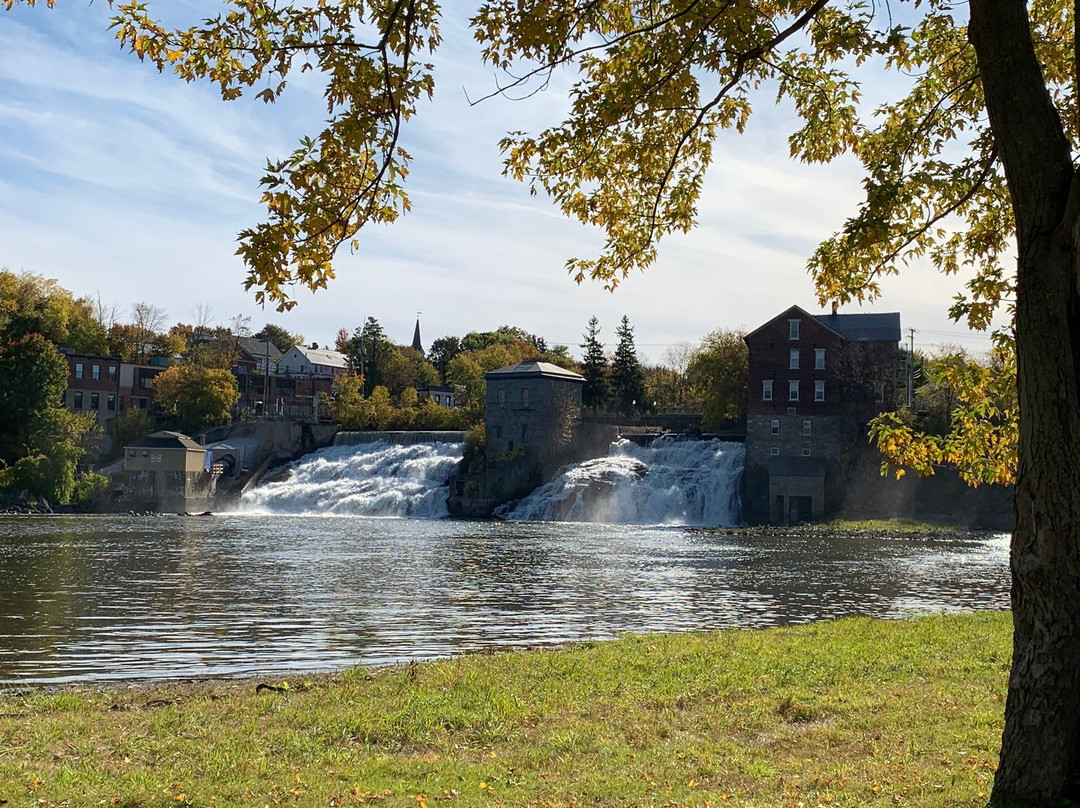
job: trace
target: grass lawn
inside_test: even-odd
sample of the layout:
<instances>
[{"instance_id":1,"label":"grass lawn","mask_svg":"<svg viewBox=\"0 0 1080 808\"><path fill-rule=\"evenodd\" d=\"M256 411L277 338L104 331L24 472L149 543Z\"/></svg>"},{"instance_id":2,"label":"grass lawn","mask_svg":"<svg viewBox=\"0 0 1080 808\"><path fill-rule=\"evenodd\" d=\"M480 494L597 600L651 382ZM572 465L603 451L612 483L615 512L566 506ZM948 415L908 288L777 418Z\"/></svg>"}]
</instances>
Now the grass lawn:
<instances>
[{"instance_id":1,"label":"grass lawn","mask_svg":"<svg viewBox=\"0 0 1080 808\"><path fill-rule=\"evenodd\" d=\"M387 670L360 669L319 677L259 680L280 689L257 689L257 681L226 681L107 689L89 688L0 695L0 805L15 806L353 806L534 806L544 808L579 806L948 806L985 804L997 758L1010 649L1010 614L981 612L896 622L859 619L767 630L638 636L553 650L477 655Z\"/></svg>"}]
</instances>

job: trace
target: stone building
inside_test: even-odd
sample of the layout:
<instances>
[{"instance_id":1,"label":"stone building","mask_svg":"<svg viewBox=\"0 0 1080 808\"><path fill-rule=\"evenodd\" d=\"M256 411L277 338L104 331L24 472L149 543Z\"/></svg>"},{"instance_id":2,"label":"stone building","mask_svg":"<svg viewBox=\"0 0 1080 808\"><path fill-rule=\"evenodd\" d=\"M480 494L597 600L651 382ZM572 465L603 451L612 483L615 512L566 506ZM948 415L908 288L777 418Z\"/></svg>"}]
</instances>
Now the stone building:
<instances>
[{"instance_id":1,"label":"stone building","mask_svg":"<svg viewBox=\"0 0 1080 808\"><path fill-rule=\"evenodd\" d=\"M123 496L125 506L149 510L183 512L207 510L211 501L214 487L211 452L187 436L177 432L160 431L136 440L124 447Z\"/></svg>"},{"instance_id":2,"label":"stone building","mask_svg":"<svg viewBox=\"0 0 1080 808\"><path fill-rule=\"evenodd\" d=\"M901 334L899 313L814 315L795 305L744 337L749 348L749 392L746 447L746 519L779 523L821 519L840 502L844 465L866 440L865 428L870 417L895 407L897 354Z\"/></svg>"},{"instance_id":3,"label":"stone building","mask_svg":"<svg viewBox=\"0 0 1080 808\"><path fill-rule=\"evenodd\" d=\"M583 424L581 394L584 376L546 362L530 360L489 372L485 376L486 386L485 409L486 443L482 464L474 463L453 481L449 504L451 515L486 516L497 506L525 495L548 480L561 466L605 454L614 436L614 428L606 425Z\"/></svg>"}]
</instances>

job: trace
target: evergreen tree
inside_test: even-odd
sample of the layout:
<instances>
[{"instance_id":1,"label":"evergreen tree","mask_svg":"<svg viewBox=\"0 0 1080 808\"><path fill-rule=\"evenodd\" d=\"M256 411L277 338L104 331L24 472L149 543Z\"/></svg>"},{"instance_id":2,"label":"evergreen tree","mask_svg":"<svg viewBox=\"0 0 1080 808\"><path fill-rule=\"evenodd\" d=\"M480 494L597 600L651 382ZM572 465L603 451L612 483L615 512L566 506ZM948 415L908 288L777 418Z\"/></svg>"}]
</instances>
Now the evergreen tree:
<instances>
[{"instance_id":1,"label":"evergreen tree","mask_svg":"<svg viewBox=\"0 0 1080 808\"><path fill-rule=\"evenodd\" d=\"M632 414L644 408L645 397L644 373L636 351L632 328L629 323L628 317L624 315L619 326L616 330L617 345L611 371L611 380L616 408L622 414Z\"/></svg>"},{"instance_id":2,"label":"evergreen tree","mask_svg":"<svg viewBox=\"0 0 1080 808\"><path fill-rule=\"evenodd\" d=\"M585 379L582 391L582 403L584 407L595 410L607 409L611 405L612 393L609 364L603 349L603 345L599 340L600 329L597 318L593 316L588 323L588 332L582 336L585 341L579 346L584 349L583 372Z\"/></svg>"}]
</instances>

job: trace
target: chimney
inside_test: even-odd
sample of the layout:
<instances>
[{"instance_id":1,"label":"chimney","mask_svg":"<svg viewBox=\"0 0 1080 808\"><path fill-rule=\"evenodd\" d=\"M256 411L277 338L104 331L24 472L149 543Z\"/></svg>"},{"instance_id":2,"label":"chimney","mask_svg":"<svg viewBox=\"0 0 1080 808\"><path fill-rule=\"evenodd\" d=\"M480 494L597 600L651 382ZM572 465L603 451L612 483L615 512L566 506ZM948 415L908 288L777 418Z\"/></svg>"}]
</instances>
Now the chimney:
<instances>
[{"instance_id":1,"label":"chimney","mask_svg":"<svg viewBox=\"0 0 1080 808\"><path fill-rule=\"evenodd\" d=\"M831 316L836 316L838 312L838 302L834 300L831 305Z\"/></svg>"},{"instance_id":2,"label":"chimney","mask_svg":"<svg viewBox=\"0 0 1080 808\"><path fill-rule=\"evenodd\" d=\"M313 350L317 350L320 348L319 347L318 343L314 342L311 345L311 349Z\"/></svg>"}]
</instances>

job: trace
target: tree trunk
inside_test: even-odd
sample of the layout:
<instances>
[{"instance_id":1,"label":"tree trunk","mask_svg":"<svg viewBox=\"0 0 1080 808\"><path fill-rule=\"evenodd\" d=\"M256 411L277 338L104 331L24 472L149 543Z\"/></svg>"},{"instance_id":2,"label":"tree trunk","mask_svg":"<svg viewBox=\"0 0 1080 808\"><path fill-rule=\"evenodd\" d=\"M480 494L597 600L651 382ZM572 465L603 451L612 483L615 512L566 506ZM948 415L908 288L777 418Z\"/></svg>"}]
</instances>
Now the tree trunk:
<instances>
[{"instance_id":1,"label":"tree trunk","mask_svg":"<svg viewBox=\"0 0 1080 808\"><path fill-rule=\"evenodd\" d=\"M1031 40L1024 0L970 0L969 36L977 54L989 117L1008 182L1017 224L1018 270L1016 324L1020 418L1019 462L1014 506L1015 526L1011 555L1014 640L1000 762L991 799L994 804L1034 804L1080 798L1080 303L1076 225L1080 189L1061 120L1048 94Z\"/></svg>"}]
</instances>

